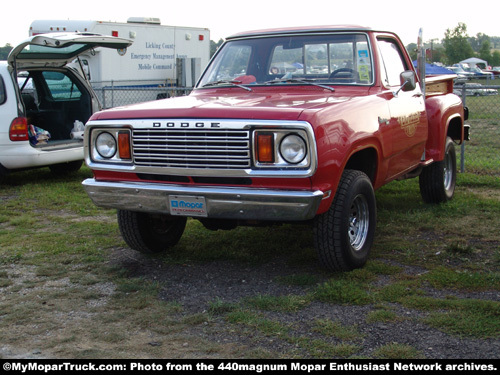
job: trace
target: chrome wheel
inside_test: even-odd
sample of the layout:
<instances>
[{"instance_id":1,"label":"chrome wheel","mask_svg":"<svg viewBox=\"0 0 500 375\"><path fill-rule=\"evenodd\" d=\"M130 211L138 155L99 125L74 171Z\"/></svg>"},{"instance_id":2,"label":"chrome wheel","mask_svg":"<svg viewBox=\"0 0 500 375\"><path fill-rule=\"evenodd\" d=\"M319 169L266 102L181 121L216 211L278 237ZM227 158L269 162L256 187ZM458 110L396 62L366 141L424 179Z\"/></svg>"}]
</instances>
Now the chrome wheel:
<instances>
[{"instance_id":1,"label":"chrome wheel","mask_svg":"<svg viewBox=\"0 0 500 375\"><path fill-rule=\"evenodd\" d=\"M352 248L356 251L358 251L363 248L364 245L368 236L370 219L369 218L369 208L366 199L363 195L357 195L354 200L351 207L350 212L348 234Z\"/></svg>"},{"instance_id":2,"label":"chrome wheel","mask_svg":"<svg viewBox=\"0 0 500 375\"><path fill-rule=\"evenodd\" d=\"M444 187L445 191L449 192L453 187L454 185L454 178L455 170L454 172L455 164L452 155L448 152L445 156L443 173L444 181Z\"/></svg>"}]
</instances>

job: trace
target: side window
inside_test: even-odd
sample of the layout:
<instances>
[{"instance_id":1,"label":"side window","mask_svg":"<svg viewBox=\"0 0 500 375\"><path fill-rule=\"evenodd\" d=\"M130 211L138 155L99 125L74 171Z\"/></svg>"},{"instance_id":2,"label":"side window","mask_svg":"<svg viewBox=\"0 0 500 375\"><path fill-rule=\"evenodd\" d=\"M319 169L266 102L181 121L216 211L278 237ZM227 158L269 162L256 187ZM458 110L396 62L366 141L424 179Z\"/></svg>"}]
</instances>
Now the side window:
<instances>
[{"instance_id":1,"label":"side window","mask_svg":"<svg viewBox=\"0 0 500 375\"><path fill-rule=\"evenodd\" d=\"M2 77L0 75L0 105L4 103L5 103L6 99L7 99L5 85Z\"/></svg>"},{"instance_id":2,"label":"side window","mask_svg":"<svg viewBox=\"0 0 500 375\"><path fill-rule=\"evenodd\" d=\"M406 65L402 57L402 55L396 43L390 40L380 39L378 42L379 49L383 64L382 75L383 80L386 85L391 86L400 86L400 74L407 69Z\"/></svg>"},{"instance_id":3,"label":"side window","mask_svg":"<svg viewBox=\"0 0 500 375\"><path fill-rule=\"evenodd\" d=\"M370 83L372 80L372 63L369 51L369 47L365 36L356 36L356 38L351 41L344 41L337 43L333 43L329 45L330 55L330 72L334 72L338 70L352 71L356 73L356 83Z\"/></svg>"},{"instance_id":4,"label":"side window","mask_svg":"<svg viewBox=\"0 0 500 375\"><path fill-rule=\"evenodd\" d=\"M59 101L58 100L78 99L83 95L79 89L76 84L72 81L70 77L61 72L43 71L42 74L45 80L51 96L53 100Z\"/></svg>"}]
</instances>

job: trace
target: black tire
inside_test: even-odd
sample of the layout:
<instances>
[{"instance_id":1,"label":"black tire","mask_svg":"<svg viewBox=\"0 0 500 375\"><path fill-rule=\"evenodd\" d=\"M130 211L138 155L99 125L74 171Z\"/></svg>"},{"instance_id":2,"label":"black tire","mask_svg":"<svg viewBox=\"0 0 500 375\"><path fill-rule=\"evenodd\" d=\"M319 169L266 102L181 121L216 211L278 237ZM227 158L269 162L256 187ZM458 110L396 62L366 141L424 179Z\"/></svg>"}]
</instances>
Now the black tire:
<instances>
[{"instance_id":1,"label":"black tire","mask_svg":"<svg viewBox=\"0 0 500 375\"><path fill-rule=\"evenodd\" d=\"M456 153L453 140L449 137L447 137L445 148L445 155L444 160L434 163L424 168L419 177L419 183L421 195L423 199L426 203L442 203L452 199L455 190L457 170L456 165Z\"/></svg>"},{"instance_id":2,"label":"black tire","mask_svg":"<svg viewBox=\"0 0 500 375\"><path fill-rule=\"evenodd\" d=\"M65 175L71 173L73 173L79 170L83 164L83 160L78 160L74 161L51 165L49 167L52 173L56 175Z\"/></svg>"},{"instance_id":3,"label":"black tire","mask_svg":"<svg viewBox=\"0 0 500 375\"><path fill-rule=\"evenodd\" d=\"M376 203L374 190L371 181L364 172L353 170L345 170L343 174L333 202L329 210L325 213L316 217L314 221L314 240L320 263L327 269L333 271L349 271L361 267L366 263L374 238L376 223Z\"/></svg>"},{"instance_id":4,"label":"black tire","mask_svg":"<svg viewBox=\"0 0 500 375\"><path fill-rule=\"evenodd\" d=\"M184 217L176 217L167 215L118 210L117 213L118 223L121 234L127 245L133 249L143 253L158 253L166 251L176 245L180 239L185 229L187 219Z\"/></svg>"}]
</instances>

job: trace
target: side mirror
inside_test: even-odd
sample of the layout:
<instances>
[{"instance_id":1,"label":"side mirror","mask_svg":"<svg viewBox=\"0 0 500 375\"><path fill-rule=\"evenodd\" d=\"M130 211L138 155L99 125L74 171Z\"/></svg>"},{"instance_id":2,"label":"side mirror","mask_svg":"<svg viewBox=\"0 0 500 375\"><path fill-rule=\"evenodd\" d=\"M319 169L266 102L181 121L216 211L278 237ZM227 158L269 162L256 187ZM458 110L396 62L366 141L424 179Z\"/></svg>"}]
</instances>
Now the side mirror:
<instances>
[{"instance_id":1,"label":"side mirror","mask_svg":"<svg viewBox=\"0 0 500 375\"><path fill-rule=\"evenodd\" d=\"M409 70L401 73L400 78L401 86L397 91L393 92L393 94L396 98L397 96L401 90L405 92L408 91L413 91L416 87L416 77L415 72Z\"/></svg>"}]
</instances>

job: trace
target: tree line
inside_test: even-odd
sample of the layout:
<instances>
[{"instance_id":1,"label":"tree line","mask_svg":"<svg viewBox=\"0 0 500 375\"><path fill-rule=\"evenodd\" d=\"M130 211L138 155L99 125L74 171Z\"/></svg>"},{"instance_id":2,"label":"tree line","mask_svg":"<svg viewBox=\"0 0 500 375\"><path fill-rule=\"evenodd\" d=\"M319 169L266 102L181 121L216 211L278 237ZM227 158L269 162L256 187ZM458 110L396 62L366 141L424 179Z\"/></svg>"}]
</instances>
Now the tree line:
<instances>
[{"instance_id":1,"label":"tree line","mask_svg":"<svg viewBox=\"0 0 500 375\"><path fill-rule=\"evenodd\" d=\"M428 62L439 62L445 65L451 65L471 57L477 57L488 62L489 66L500 66L500 37L492 37L482 33L478 33L477 35L472 37L467 34L467 27L465 23L459 23L455 28L447 29L443 40L436 39L428 41L424 44L427 51L427 58ZM0 47L0 60L6 60L9 53L12 48L11 44L7 44L3 47ZM413 43L406 46L412 59L416 60L416 51L417 45ZM218 42L211 41L210 55L212 56L220 45L224 42L221 38Z\"/></svg>"},{"instance_id":2,"label":"tree line","mask_svg":"<svg viewBox=\"0 0 500 375\"><path fill-rule=\"evenodd\" d=\"M13 47L9 44L7 44L3 47L0 47L0 60L7 60L8 55Z\"/></svg>"},{"instance_id":3,"label":"tree line","mask_svg":"<svg viewBox=\"0 0 500 375\"><path fill-rule=\"evenodd\" d=\"M444 38L440 41L437 39L432 40L425 43L427 62L439 62L449 66L469 58L474 57L487 61L489 66L500 66L500 37L492 37L479 32L476 36L469 36L467 32L467 25L464 23L460 23L454 28L446 30ZM412 59L416 59L416 51L417 45L413 43L407 46L407 48Z\"/></svg>"}]
</instances>

